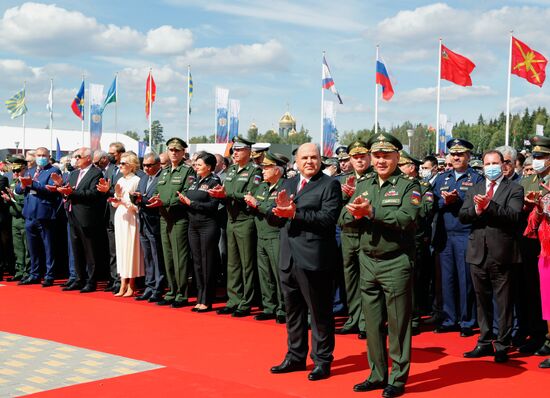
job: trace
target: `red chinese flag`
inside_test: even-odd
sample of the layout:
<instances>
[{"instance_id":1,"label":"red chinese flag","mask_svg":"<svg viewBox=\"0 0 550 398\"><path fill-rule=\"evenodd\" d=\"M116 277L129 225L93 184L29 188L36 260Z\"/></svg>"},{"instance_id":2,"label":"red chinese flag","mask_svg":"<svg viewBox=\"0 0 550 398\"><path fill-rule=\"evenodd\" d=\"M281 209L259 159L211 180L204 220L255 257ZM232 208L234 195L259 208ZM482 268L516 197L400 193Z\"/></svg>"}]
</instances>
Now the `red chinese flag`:
<instances>
[{"instance_id":1,"label":"red chinese flag","mask_svg":"<svg viewBox=\"0 0 550 398\"><path fill-rule=\"evenodd\" d=\"M147 119L149 118L152 103L155 101L156 95L156 86L153 78L151 72L150 72L147 79L146 86L146 92L145 111Z\"/></svg>"},{"instance_id":2,"label":"red chinese flag","mask_svg":"<svg viewBox=\"0 0 550 398\"><path fill-rule=\"evenodd\" d=\"M545 70L548 61L543 55L531 49L527 45L513 37L512 38L512 52L511 73L523 78L524 78L531 83L542 87L546 77Z\"/></svg>"},{"instance_id":3,"label":"red chinese flag","mask_svg":"<svg viewBox=\"0 0 550 398\"><path fill-rule=\"evenodd\" d=\"M441 78L452 82L461 86L472 86L472 81L470 75L475 67L475 64L465 57L459 54L453 52L443 45L441 45Z\"/></svg>"}]
</instances>

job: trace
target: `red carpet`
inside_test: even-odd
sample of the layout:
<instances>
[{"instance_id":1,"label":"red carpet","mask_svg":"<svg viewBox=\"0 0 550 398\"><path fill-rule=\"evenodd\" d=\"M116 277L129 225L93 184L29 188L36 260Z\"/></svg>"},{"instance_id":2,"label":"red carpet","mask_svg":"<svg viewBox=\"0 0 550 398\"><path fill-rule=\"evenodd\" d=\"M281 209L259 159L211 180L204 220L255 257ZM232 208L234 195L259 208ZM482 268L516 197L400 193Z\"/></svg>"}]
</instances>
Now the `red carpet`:
<instances>
[{"instance_id":1,"label":"red carpet","mask_svg":"<svg viewBox=\"0 0 550 398\"><path fill-rule=\"evenodd\" d=\"M156 396L215 397L317 397L380 396L380 390L360 395L352 391L352 386L369 375L365 343L354 336L337 336L333 376L327 380L316 382L307 381L307 371L275 376L268 369L282 360L285 353L286 333L283 325L254 321L251 317L240 319L217 315L213 312L200 314L190 312L190 307L179 309L166 308L129 299L117 298L108 293L81 294L77 292L61 292L59 287L22 286L7 283L0 290L0 330L35 337L155 363L166 367L161 369L43 392L35 395L41 397L117 397L121 396L144 397ZM456 333L440 335L426 332L413 339L413 362L406 392L411 396L434 397L517 397L527 395L545 396L550 384L550 371L538 369L539 357L523 357L513 354L508 364L496 364L490 359L464 360L462 353L473 348L477 337L461 338ZM309 360L308 369L313 367Z\"/></svg>"}]
</instances>

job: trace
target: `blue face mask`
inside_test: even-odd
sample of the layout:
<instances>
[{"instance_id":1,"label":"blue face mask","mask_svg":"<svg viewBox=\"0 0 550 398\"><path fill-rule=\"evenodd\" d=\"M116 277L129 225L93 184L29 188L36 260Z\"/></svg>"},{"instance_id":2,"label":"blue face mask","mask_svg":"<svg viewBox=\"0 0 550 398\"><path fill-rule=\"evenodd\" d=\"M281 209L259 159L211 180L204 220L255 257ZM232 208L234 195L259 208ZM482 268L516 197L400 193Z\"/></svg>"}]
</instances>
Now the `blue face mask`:
<instances>
[{"instance_id":1,"label":"blue face mask","mask_svg":"<svg viewBox=\"0 0 550 398\"><path fill-rule=\"evenodd\" d=\"M494 181L498 179L501 175L502 173L502 169L501 165L487 165L489 166L484 166L484 174L489 180Z\"/></svg>"},{"instance_id":2,"label":"blue face mask","mask_svg":"<svg viewBox=\"0 0 550 398\"><path fill-rule=\"evenodd\" d=\"M48 163L48 158L46 157L36 157L36 164L40 167L45 167Z\"/></svg>"}]
</instances>

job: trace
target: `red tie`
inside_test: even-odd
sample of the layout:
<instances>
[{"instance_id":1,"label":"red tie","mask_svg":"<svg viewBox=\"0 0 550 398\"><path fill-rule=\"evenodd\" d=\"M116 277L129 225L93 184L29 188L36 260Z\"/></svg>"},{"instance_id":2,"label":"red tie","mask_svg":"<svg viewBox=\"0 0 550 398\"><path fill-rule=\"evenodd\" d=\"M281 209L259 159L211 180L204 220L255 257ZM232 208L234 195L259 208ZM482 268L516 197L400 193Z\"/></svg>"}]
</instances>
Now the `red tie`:
<instances>
[{"instance_id":1,"label":"red tie","mask_svg":"<svg viewBox=\"0 0 550 398\"><path fill-rule=\"evenodd\" d=\"M487 196L489 200L491 200L494 194L494 189L496 185L496 181L491 181L490 184L489 189L487 193Z\"/></svg>"},{"instance_id":2,"label":"red tie","mask_svg":"<svg viewBox=\"0 0 550 398\"><path fill-rule=\"evenodd\" d=\"M300 188L299 188L298 192L300 192L305 186L307 184L307 180L303 179L301 182Z\"/></svg>"}]
</instances>

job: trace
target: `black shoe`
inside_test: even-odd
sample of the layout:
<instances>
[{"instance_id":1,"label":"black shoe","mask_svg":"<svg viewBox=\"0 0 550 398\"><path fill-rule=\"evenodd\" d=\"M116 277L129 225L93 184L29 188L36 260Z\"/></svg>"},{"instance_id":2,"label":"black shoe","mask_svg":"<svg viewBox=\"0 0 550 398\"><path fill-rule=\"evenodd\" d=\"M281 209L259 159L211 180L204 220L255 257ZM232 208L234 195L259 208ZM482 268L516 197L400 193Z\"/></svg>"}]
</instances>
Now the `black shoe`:
<instances>
[{"instance_id":1,"label":"black shoe","mask_svg":"<svg viewBox=\"0 0 550 398\"><path fill-rule=\"evenodd\" d=\"M227 315L232 314L234 313L236 309L235 307L230 307L226 306L215 311L219 315Z\"/></svg>"},{"instance_id":2,"label":"black shoe","mask_svg":"<svg viewBox=\"0 0 550 398\"><path fill-rule=\"evenodd\" d=\"M460 337L470 337L474 335L474 331L470 328L466 327L465 328L461 328L460 333Z\"/></svg>"},{"instance_id":3,"label":"black shoe","mask_svg":"<svg viewBox=\"0 0 550 398\"><path fill-rule=\"evenodd\" d=\"M550 368L550 358L547 358L538 365L540 369L541 368Z\"/></svg>"},{"instance_id":4,"label":"black shoe","mask_svg":"<svg viewBox=\"0 0 550 398\"><path fill-rule=\"evenodd\" d=\"M111 292L115 291L115 287L113 283L108 283L104 290L104 292Z\"/></svg>"},{"instance_id":5,"label":"black shoe","mask_svg":"<svg viewBox=\"0 0 550 398\"><path fill-rule=\"evenodd\" d=\"M275 314L265 313L261 313L255 316L254 315L254 319L258 321L262 321L276 319L276 315Z\"/></svg>"},{"instance_id":6,"label":"black shoe","mask_svg":"<svg viewBox=\"0 0 550 398\"><path fill-rule=\"evenodd\" d=\"M382 397L387 398L391 398L398 397L404 394L404 387L396 387L392 385L387 385L384 389L382 393Z\"/></svg>"},{"instance_id":7,"label":"black shoe","mask_svg":"<svg viewBox=\"0 0 550 398\"><path fill-rule=\"evenodd\" d=\"M69 286L76 281L73 279L68 279L68 280L60 285L60 287L64 287Z\"/></svg>"},{"instance_id":8,"label":"black shoe","mask_svg":"<svg viewBox=\"0 0 550 398\"><path fill-rule=\"evenodd\" d=\"M347 327L343 327L339 329L337 329L335 330L335 334L347 335L348 334L355 334L359 332L359 331L358 327L351 327L345 328Z\"/></svg>"},{"instance_id":9,"label":"black shoe","mask_svg":"<svg viewBox=\"0 0 550 398\"><path fill-rule=\"evenodd\" d=\"M298 371L302 371L306 370L306 366L305 361L292 361L285 358L283 362L280 365L274 366L270 369L270 373L277 374L288 373Z\"/></svg>"},{"instance_id":10,"label":"black shoe","mask_svg":"<svg viewBox=\"0 0 550 398\"><path fill-rule=\"evenodd\" d=\"M63 288L62 287L62 291L69 291L80 290L84 287L79 283L77 282L73 282L72 284Z\"/></svg>"},{"instance_id":11,"label":"black shoe","mask_svg":"<svg viewBox=\"0 0 550 398\"><path fill-rule=\"evenodd\" d=\"M316 381L324 379L327 379L330 375L330 364L318 364L320 365L315 365L313 369L309 374L308 376L308 380L312 381Z\"/></svg>"},{"instance_id":12,"label":"black shoe","mask_svg":"<svg viewBox=\"0 0 550 398\"><path fill-rule=\"evenodd\" d=\"M188 301L186 300L181 300L179 301L174 301L171 305L172 308L181 308L187 305L188 303Z\"/></svg>"},{"instance_id":13,"label":"black shoe","mask_svg":"<svg viewBox=\"0 0 550 398\"><path fill-rule=\"evenodd\" d=\"M37 279L29 278L24 280L23 280L18 283L18 285L27 285L38 284L40 283L40 279Z\"/></svg>"},{"instance_id":14,"label":"black shoe","mask_svg":"<svg viewBox=\"0 0 550 398\"><path fill-rule=\"evenodd\" d=\"M493 356L494 354L494 350L492 346L493 345L487 344L489 345L480 346L482 345L477 345L474 350L467 352L466 352L462 355L466 358L478 358L488 356Z\"/></svg>"},{"instance_id":15,"label":"black shoe","mask_svg":"<svg viewBox=\"0 0 550 398\"><path fill-rule=\"evenodd\" d=\"M508 355L506 351L504 350L497 350L494 354L494 362L499 363L504 363L508 361Z\"/></svg>"},{"instance_id":16,"label":"black shoe","mask_svg":"<svg viewBox=\"0 0 550 398\"><path fill-rule=\"evenodd\" d=\"M276 323L279 324L286 324L286 316L284 315L277 315L276 318Z\"/></svg>"},{"instance_id":17,"label":"black shoe","mask_svg":"<svg viewBox=\"0 0 550 398\"><path fill-rule=\"evenodd\" d=\"M435 328L433 332L436 333L445 333L454 332L458 330L457 326L452 325L448 326L443 326L443 325Z\"/></svg>"},{"instance_id":18,"label":"black shoe","mask_svg":"<svg viewBox=\"0 0 550 398\"><path fill-rule=\"evenodd\" d=\"M50 287L54 285L54 280L52 279L46 279L48 280L44 280L41 285L45 288Z\"/></svg>"},{"instance_id":19,"label":"black shoe","mask_svg":"<svg viewBox=\"0 0 550 398\"><path fill-rule=\"evenodd\" d=\"M144 301L149 299L152 295L152 293L150 292L148 292L134 298L136 299L134 300L139 301Z\"/></svg>"},{"instance_id":20,"label":"black shoe","mask_svg":"<svg viewBox=\"0 0 550 398\"><path fill-rule=\"evenodd\" d=\"M88 293L95 292L96 290L96 286L91 284L86 284L80 291L80 293Z\"/></svg>"},{"instance_id":21,"label":"black shoe","mask_svg":"<svg viewBox=\"0 0 550 398\"><path fill-rule=\"evenodd\" d=\"M367 335L366 331L360 331L357 336L358 338L358 339L362 340L366 340L367 336Z\"/></svg>"},{"instance_id":22,"label":"black shoe","mask_svg":"<svg viewBox=\"0 0 550 398\"><path fill-rule=\"evenodd\" d=\"M208 307L200 309L197 309L196 312L199 313L204 313L212 311L212 307L210 306L208 306Z\"/></svg>"},{"instance_id":23,"label":"black shoe","mask_svg":"<svg viewBox=\"0 0 550 398\"><path fill-rule=\"evenodd\" d=\"M539 339L529 339L527 342L518 348L518 351L523 354L532 354L535 352L540 348L543 343L544 342Z\"/></svg>"},{"instance_id":24,"label":"black shoe","mask_svg":"<svg viewBox=\"0 0 550 398\"><path fill-rule=\"evenodd\" d=\"M166 306L170 305L174 303L174 300L170 300L162 299L156 303L157 305L162 306Z\"/></svg>"},{"instance_id":25,"label":"black shoe","mask_svg":"<svg viewBox=\"0 0 550 398\"><path fill-rule=\"evenodd\" d=\"M113 295L118 293L120 290L121 289L121 285L119 284L115 284L113 285L113 289L112 291Z\"/></svg>"},{"instance_id":26,"label":"black shoe","mask_svg":"<svg viewBox=\"0 0 550 398\"><path fill-rule=\"evenodd\" d=\"M147 301L150 303L157 303L161 301L162 299L163 301L162 296L153 294Z\"/></svg>"},{"instance_id":27,"label":"black shoe","mask_svg":"<svg viewBox=\"0 0 550 398\"><path fill-rule=\"evenodd\" d=\"M250 309L246 310L244 310L236 309L231 316L234 317L245 317L250 315Z\"/></svg>"},{"instance_id":28,"label":"black shoe","mask_svg":"<svg viewBox=\"0 0 550 398\"><path fill-rule=\"evenodd\" d=\"M536 351L535 350L534 355L539 356L550 356L550 347L546 342L543 346Z\"/></svg>"},{"instance_id":29,"label":"black shoe","mask_svg":"<svg viewBox=\"0 0 550 398\"><path fill-rule=\"evenodd\" d=\"M363 382L355 385L354 384L353 391L358 392L366 392L379 389L383 389L387 386L387 382L371 382L367 380Z\"/></svg>"},{"instance_id":30,"label":"black shoe","mask_svg":"<svg viewBox=\"0 0 550 398\"><path fill-rule=\"evenodd\" d=\"M17 282L22 280L22 276L13 276L15 277L10 277L5 280L8 282Z\"/></svg>"}]
</instances>

